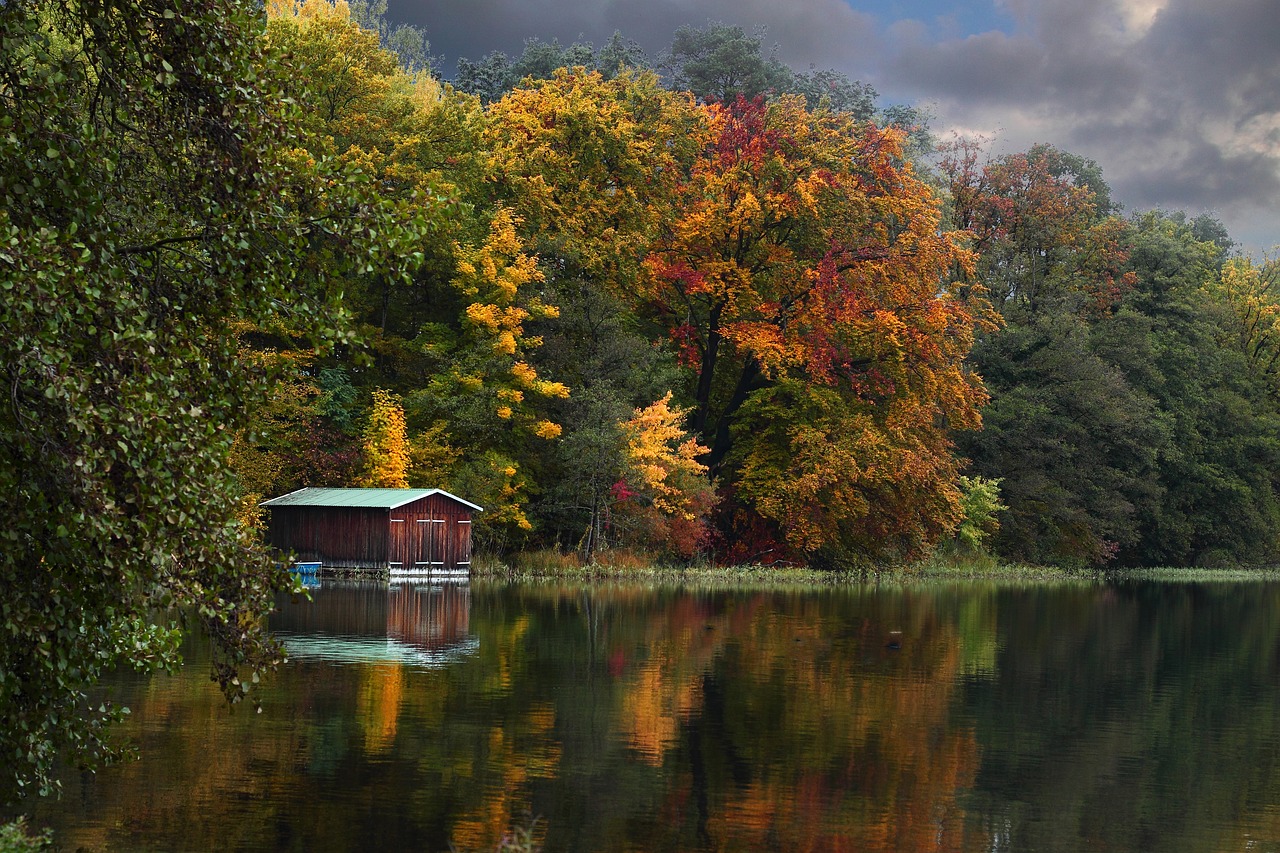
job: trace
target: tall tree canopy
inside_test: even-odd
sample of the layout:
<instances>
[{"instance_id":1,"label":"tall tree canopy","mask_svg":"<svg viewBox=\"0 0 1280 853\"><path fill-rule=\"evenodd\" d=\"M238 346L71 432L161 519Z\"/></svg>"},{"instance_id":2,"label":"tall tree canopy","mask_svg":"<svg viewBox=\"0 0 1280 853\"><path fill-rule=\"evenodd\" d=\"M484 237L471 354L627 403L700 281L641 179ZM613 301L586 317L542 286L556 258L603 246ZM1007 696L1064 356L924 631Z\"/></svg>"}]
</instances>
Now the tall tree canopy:
<instances>
[{"instance_id":1,"label":"tall tree canopy","mask_svg":"<svg viewBox=\"0 0 1280 853\"><path fill-rule=\"evenodd\" d=\"M983 432L958 437L977 474L999 479L1007 508L992 546L1008 558L1079 565L1261 562L1274 559L1280 526L1275 479L1276 412L1271 375L1276 301L1265 271L1238 259L1224 264L1229 241L1212 222L1152 212L1121 220L1096 164L1045 145L982 164L978 147L960 143L942 161L957 221L972 231L980 258L976 276L991 287L1006 327L981 337L971 360L992 394Z\"/></svg>"},{"instance_id":2,"label":"tall tree canopy","mask_svg":"<svg viewBox=\"0 0 1280 853\"><path fill-rule=\"evenodd\" d=\"M737 495L765 511L795 548L810 552L838 539L837 529L859 529L865 513L883 513L886 529L895 510L865 481L848 486L864 498L837 504L818 486L801 495L791 487L847 475L819 459L805 478L805 456L789 447L805 429L804 417L783 416L786 435L772 434L787 446L726 462L735 439L733 427L751 399L768 395L775 384L793 380L827 387L842 400L831 412L866 419L856 432L891 450L878 471L915 471L919 479L898 492L905 522L902 538L870 533L860 542L912 553L954 524L958 495L946 426L976 427L983 393L962 365L981 306L952 292L950 272L972 263L968 254L940 229L940 204L903 158L902 134L858 121L848 114L809 110L799 96L698 105L657 89L652 78L623 77L607 82L580 70L511 94L490 111L505 185L535 240L557 259L557 280L588 280L621 298L647 327L668 337L687 367L692 429L705 441L711 473L738 483ZM829 425L834 432L851 427L848 421Z\"/></svg>"}]
</instances>

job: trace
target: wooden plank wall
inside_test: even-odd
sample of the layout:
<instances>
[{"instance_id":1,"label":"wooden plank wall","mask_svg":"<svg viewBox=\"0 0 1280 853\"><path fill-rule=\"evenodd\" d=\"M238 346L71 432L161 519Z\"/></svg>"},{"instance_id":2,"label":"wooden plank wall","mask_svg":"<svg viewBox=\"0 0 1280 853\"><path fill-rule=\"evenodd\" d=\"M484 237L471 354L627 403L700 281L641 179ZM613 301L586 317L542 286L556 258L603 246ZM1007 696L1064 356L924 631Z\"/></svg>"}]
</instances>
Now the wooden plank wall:
<instances>
[{"instance_id":1,"label":"wooden plank wall","mask_svg":"<svg viewBox=\"0 0 1280 853\"><path fill-rule=\"evenodd\" d=\"M320 560L326 567L386 568L388 557L387 515L386 509L337 507L297 507L272 507L269 528L269 541L275 547L287 552L292 551L301 560Z\"/></svg>"}]
</instances>

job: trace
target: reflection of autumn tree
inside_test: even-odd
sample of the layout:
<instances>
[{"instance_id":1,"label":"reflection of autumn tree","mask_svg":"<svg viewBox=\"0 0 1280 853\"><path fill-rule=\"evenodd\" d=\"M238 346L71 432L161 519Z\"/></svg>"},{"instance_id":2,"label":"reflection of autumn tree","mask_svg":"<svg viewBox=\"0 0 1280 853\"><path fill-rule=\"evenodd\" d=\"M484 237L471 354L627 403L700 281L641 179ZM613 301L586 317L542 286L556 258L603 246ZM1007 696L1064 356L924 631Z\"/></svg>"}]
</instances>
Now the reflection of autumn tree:
<instances>
[{"instance_id":1,"label":"reflection of autumn tree","mask_svg":"<svg viewBox=\"0 0 1280 853\"><path fill-rule=\"evenodd\" d=\"M297 804L280 801L281 780L317 794L316 776L306 772L308 768L324 769L347 759L359 733L336 719L316 720L294 715L294 697L323 708L341 709L341 702L356 695L350 684L332 679L310 679L295 666L281 672L291 697L286 705L278 691L266 690L262 715L231 713L199 664L207 653L202 647L187 647L183 655L194 663L173 676L138 682L128 701L133 711L120 735L139 744L144 759L109 768L110 782L93 787L102 817L92 829L58 833L64 849L112 850L137 849L140 838L165 849L254 849L275 832L279 822L301 822ZM306 812L307 831L336 849L357 849L361 829L345 809L333 808ZM69 777L69 796L83 796L84 777ZM301 777L288 774L302 769Z\"/></svg>"},{"instance_id":2,"label":"reflection of autumn tree","mask_svg":"<svg viewBox=\"0 0 1280 853\"><path fill-rule=\"evenodd\" d=\"M501 838L529 810L528 793L531 780L554 778L559 771L560 753L554 742L554 730L557 716L556 709L549 705L538 705L523 713L516 727L496 727L490 730L487 748L487 764L490 774L476 774L484 779L486 794L477 808L470 810L454 822L451 837L453 844L464 850L492 849L496 840ZM494 771L498 778L491 778Z\"/></svg>"},{"instance_id":3,"label":"reflection of autumn tree","mask_svg":"<svg viewBox=\"0 0 1280 853\"><path fill-rule=\"evenodd\" d=\"M363 668L356 709L357 719L362 728L364 736L364 748L367 754L385 752L393 745L395 740L404 688L403 670L401 664L380 664Z\"/></svg>"},{"instance_id":4,"label":"reflection of autumn tree","mask_svg":"<svg viewBox=\"0 0 1280 853\"><path fill-rule=\"evenodd\" d=\"M1280 800L1280 702L1276 688L1279 587L1117 586L1086 583L1066 587L722 592L627 587L474 587L469 630L476 652L436 671L374 662L331 666L295 661L265 690L263 715L229 714L201 668L203 649L187 647L190 669L131 691L129 733L143 739L144 762L106 769L97 784L70 778L67 798L80 814L92 806L95 829L58 831L64 849L132 849L142 837L159 849L251 849L288 827L296 849L366 849L375 837L387 849L491 849L511 826L539 814L547 850L1133 850L1238 849L1278 837L1272 804ZM351 615L323 620L351 632L385 625L396 606L351 595Z\"/></svg>"},{"instance_id":5,"label":"reflection of autumn tree","mask_svg":"<svg viewBox=\"0 0 1280 853\"><path fill-rule=\"evenodd\" d=\"M686 597L644 623L640 642L628 637L630 648L644 652L623 669L618 724L628 744L642 760L655 766L662 766L670 749L677 744L680 727L702 707L702 682L728 637L733 636L733 625L761 604L757 599L725 613L712 614L697 598Z\"/></svg>"},{"instance_id":6,"label":"reflection of autumn tree","mask_svg":"<svg viewBox=\"0 0 1280 853\"><path fill-rule=\"evenodd\" d=\"M820 600L810 600L784 612L768 607L732 645L733 657L718 665L708 688L723 694L707 708L733 709L732 717L696 721L700 751L689 755L691 786L700 774L732 773L736 784L716 784L708 807L707 834L717 849L860 850L967 850L963 812L957 799L971 784L978 768L978 746L971 728L955 725L952 707L966 658L953 620L942 616L927 596L909 596L896 612L872 615L843 626ZM885 648L891 630L902 630L901 651ZM851 661L866 661L860 671L851 671ZM732 756L721 765L719 755Z\"/></svg>"},{"instance_id":7,"label":"reflection of autumn tree","mask_svg":"<svg viewBox=\"0 0 1280 853\"><path fill-rule=\"evenodd\" d=\"M480 689L492 697L499 714L479 733L468 765L454 765L455 770L484 792L479 801L451 822L450 841L456 848L466 850L492 849L511 825L529 811L529 786L534 779L553 779L559 772L562 754L555 733L557 710L551 703L537 699L526 701L528 693L523 690L527 651L525 644L532 624L528 617L519 617L509 622L489 623L494 630L486 633L481 644L484 661ZM504 701L513 696L519 701Z\"/></svg>"},{"instance_id":8,"label":"reflection of autumn tree","mask_svg":"<svg viewBox=\"0 0 1280 853\"><path fill-rule=\"evenodd\" d=\"M847 598L809 597L788 601L770 593L665 598L659 592L631 590L608 596L604 631L596 640L609 682L617 740L625 744L632 758L670 775L663 797L641 821L660 838L687 845L696 837L711 849L864 850L967 849L970 841L958 800L977 774L979 753L972 728L954 726L953 707L962 676L989 666L990 642L960 637L959 625L984 636L993 633L994 615L988 604L949 613L928 595L904 596L885 609L872 602L859 617L848 612ZM545 591L557 611L575 607L585 618L589 605L567 591ZM580 702L559 702L560 729L574 730ZM901 651L884 648L892 630L904 631Z\"/></svg>"}]
</instances>

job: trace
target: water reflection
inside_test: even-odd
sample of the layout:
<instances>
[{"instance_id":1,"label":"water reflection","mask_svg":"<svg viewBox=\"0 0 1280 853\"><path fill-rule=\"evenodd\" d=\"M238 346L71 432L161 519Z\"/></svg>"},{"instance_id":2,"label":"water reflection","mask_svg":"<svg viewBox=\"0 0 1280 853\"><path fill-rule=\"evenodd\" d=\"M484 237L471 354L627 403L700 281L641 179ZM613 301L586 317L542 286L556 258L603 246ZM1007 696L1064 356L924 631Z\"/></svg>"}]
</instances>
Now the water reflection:
<instances>
[{"instance_id":1,"label":"water reflection","mask_svg":"<svg viewBox=\"0 0 1280 853\"><path fill-rule=\"evenodd\" d=\"M144 760L69 783L67 798L38 811L67 849L490 850L511 826L535 814L547 850L1195 851L1280 849L1280 587L1269 585L1079 585L1055 587L965 586L910 589L709 592L631 587L325 585L310 603L288 604L271 625L301 650L264 692L264 714L230 713L208 683L205 652L195 643L179 676L125 686Z\"/></svg>"},{"instance_id":2,"label":"water reflection","mask_svg":"<svg viewBox=\"0 0 1280 853\"><path fill-rule=\"evenodd\" d=\"M469 633L470 587L466 582L430 583L407 581L388 585L365 582L324 581L324 594L313 593L313 601L304 603L280 601L280 610L270 618L269 626L293 659L311 658L341 663L391 663L422 667L441 667L478 650L478 639Z\"/></svg>"}]
</instances>

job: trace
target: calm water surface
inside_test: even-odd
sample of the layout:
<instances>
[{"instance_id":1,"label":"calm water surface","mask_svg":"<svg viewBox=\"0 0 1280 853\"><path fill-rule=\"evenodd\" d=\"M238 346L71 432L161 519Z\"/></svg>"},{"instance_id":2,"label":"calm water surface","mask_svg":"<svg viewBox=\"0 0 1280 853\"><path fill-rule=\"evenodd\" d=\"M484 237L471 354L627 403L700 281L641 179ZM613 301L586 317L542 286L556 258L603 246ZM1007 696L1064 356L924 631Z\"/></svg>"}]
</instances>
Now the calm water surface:
<instances>
[{"instance_id":1,"label":"calm water surface","mask_svg":"<svg viewBox=\"0 0 1280 853\"><path fill-rule=\"evenodd\" d=\"M207 649L193 641L179 675L120 682L115 695L133 710L126 734L138 743L143 760L66 780L64 798L37 806L35 824L52 826L63 850L491 851L510 827L532 826L547 851L916 851L1280 851L1280 584L977 585L780 592L598 587L325 583L310 603L285 601L273 622L292 659L262 692L263 713L227 708L208 678Z\"/></svg>"}]
</instances>

